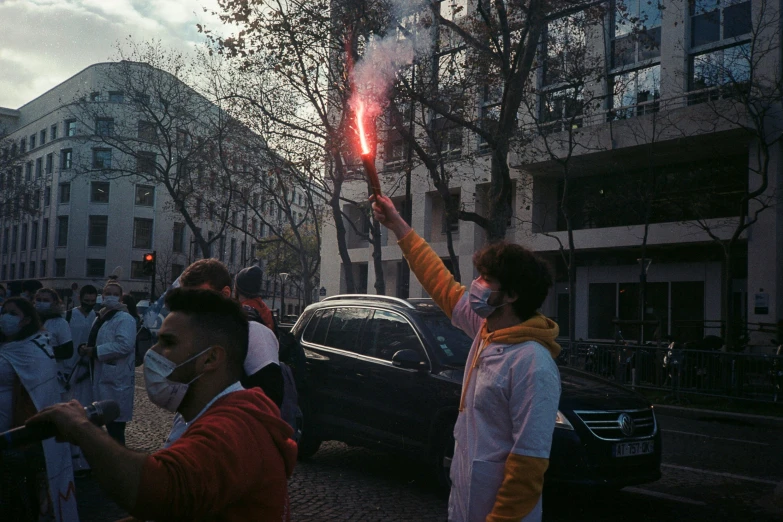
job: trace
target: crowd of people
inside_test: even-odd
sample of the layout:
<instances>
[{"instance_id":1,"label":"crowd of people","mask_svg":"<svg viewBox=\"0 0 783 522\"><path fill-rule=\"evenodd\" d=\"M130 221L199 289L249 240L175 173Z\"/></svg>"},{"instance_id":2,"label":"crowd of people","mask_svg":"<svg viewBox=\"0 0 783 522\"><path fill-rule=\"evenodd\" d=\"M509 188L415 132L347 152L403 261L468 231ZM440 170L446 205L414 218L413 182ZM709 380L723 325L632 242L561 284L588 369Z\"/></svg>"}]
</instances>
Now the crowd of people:
<instances>
[{"instance_id":1,"label":"crowd of people","mask_svg":"<svg viewBox=\"0 0 783 522\"><path fill-rule=\"evenodd\" d=\"M274 318L261 298L262 269L254 266L240 271L233 280L224 263L208 258L191 264L164 297L169 312L158 331L156 344L143 354L144 387L151 403L176 415L164 447L151 455L125 449L125 427L133 416L137 330L141 324L132 297L124 293L120 281L110 279L100 291L100 309L96 310L99 290L89 284L80 290L78 306L66 311L57 292L31 283L20 296L9 297L0 286L0 432L22 425L29 429L55 428L56 437L9 451L0 451L0 520L78 520L72 476L90 473L110 498L132 515L128 520L290 520L287 480L293 472L297 451L296 391L290 369L282 362ZM511 243L493 243L473 256L479 277L467 288L456 282L436 253L406 224L387 197L379 196L373 199L374 218L391 230L417 278L454 324L475 339L468 358L455 433L456 444L451 471L450 521L541 521L541 495L560 393L559 373L556 367L558 325L537 312L553 283L548 268L534 253ZM94 401L114 401L120 414L106 423L105 430L91 422L84 407Z\"/></svg>"}]
</instances>

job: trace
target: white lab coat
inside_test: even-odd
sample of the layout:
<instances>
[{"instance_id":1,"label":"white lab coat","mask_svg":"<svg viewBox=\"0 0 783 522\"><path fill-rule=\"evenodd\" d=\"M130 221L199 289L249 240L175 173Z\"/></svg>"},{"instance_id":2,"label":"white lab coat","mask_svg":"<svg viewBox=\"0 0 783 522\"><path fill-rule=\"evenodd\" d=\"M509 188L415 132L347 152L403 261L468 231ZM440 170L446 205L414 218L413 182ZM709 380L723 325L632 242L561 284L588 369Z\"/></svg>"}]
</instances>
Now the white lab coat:
<instances>
[{"instance_id":1,"label":"white lab coat","mask_svg":"<svg viewBox=\"0 0 783 522\"><path fill-rule=\"evenodd\" d=\"M483 351L465 391L465 408L458 416L454 432L456 444L450 472L452 487L449 501L448 518L449 522L483 522L494 506L497 493L504 479L505 463L509 453L538 458L549 457L560 393L559 371L549 351L538 342L529 341L517 344L490 343ZM480 331L484 320L472 311L466 291L452 312L452 323L475 339L467 359L469 365L481 343ZM542 503L540 498L533 510L523 518L523 522L541 522Z\"/></svg>"},{"instance_id":2,"label":"white lab coat","mask_svg":"<svg viewBox=\"0 0 783 522\"><path fill-rule=\"evenodd\" d=\"M94 360L93 383L93 401L113 400L118 403L120 410L120 416L114 421L121 422L129 422L132 418L134 399L135 355L136 321L131 315L123 311L119 311L114 316L101 326L96 339L96 356Z\"/></svg>"}]
</instances>

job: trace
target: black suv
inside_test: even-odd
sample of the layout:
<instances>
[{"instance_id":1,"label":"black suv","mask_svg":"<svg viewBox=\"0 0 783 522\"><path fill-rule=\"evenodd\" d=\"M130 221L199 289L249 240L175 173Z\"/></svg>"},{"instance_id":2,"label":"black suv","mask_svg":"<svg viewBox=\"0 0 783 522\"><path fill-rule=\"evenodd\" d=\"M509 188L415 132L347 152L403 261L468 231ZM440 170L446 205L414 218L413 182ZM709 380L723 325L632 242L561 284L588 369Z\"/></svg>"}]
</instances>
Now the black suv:
<instances>
[{"instance_id":1,"label":"black suv","mask_svg":"<svg viewBox=\"0 0 783 522\"><path fill-rule=\"evenodd\" d=\"M448 470L453 452L453 428L457 415L464 367L472 341L465 333L453 326L444 313L429 299L403 299L370 295L344 295L331 297L307 307L291 331L303 348L306 358L305 373L296 376L304 418L303 437L299 447L300 458L307 458L315 453L323 440L336 440L365 447L404 451L430 461L442 484L448 485ZM645 398L613 383L570 368L560 367L562 390L546 484L565 483L618 488L657 480L660 476L661 437L651 405Z\"/></svg>"}]
</instances>

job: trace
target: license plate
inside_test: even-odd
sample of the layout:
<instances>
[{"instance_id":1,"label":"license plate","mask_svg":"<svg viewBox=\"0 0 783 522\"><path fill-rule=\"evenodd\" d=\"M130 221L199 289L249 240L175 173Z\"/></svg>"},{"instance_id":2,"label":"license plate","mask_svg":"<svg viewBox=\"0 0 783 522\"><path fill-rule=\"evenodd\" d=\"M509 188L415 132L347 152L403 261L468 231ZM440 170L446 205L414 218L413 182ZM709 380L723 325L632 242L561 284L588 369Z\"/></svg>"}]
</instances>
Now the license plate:
<instances>
[{"instance_id":1,"label":"license plate","mask_svg":"<svg viewBox=\"0 0 783 522\"><path fill-rule=\"evenodd\" d=\"M613 445L612 453L613 457L629 457L650 454L654 452L654 441L642 441L638 442L621 443Z\"/></svg>"}]
</instances>

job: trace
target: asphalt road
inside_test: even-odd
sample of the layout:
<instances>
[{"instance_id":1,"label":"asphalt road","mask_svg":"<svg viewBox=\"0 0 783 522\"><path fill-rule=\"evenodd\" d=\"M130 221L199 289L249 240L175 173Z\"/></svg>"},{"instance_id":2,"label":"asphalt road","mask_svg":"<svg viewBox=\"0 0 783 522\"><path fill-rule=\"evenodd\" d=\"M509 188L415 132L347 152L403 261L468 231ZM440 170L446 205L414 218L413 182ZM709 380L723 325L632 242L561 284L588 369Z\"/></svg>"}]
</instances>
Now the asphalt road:
<instances>
[{"instance_id":1,"label":"asphalt road","mask_svg":"<svg viewBox=\"0 0 783 522\"><path fill-rule=\"evenodd\" d=\"M610 522L677 521L699 522L744 521L783 521L783 508L773 505L773 490L783 479L783 455L780 431L738 423L690 420L660 415L658 419L663 432L663 478L658 482L601 495L575 490L548 492L545 498L544 519L551 522L604 521ZM446 521L447 499L438 491L425 466L399 456L328 441L310 461L299 463L289 484L293 521ZM154 451L167 436L171 416L149 403L143 390L137 388L135 417L128 427L128 446L135 449ZM92 479L77 480L81 520L85 522L104 522L119 519L124 512L104 497Z\"/></svg>"}]
</instances>

